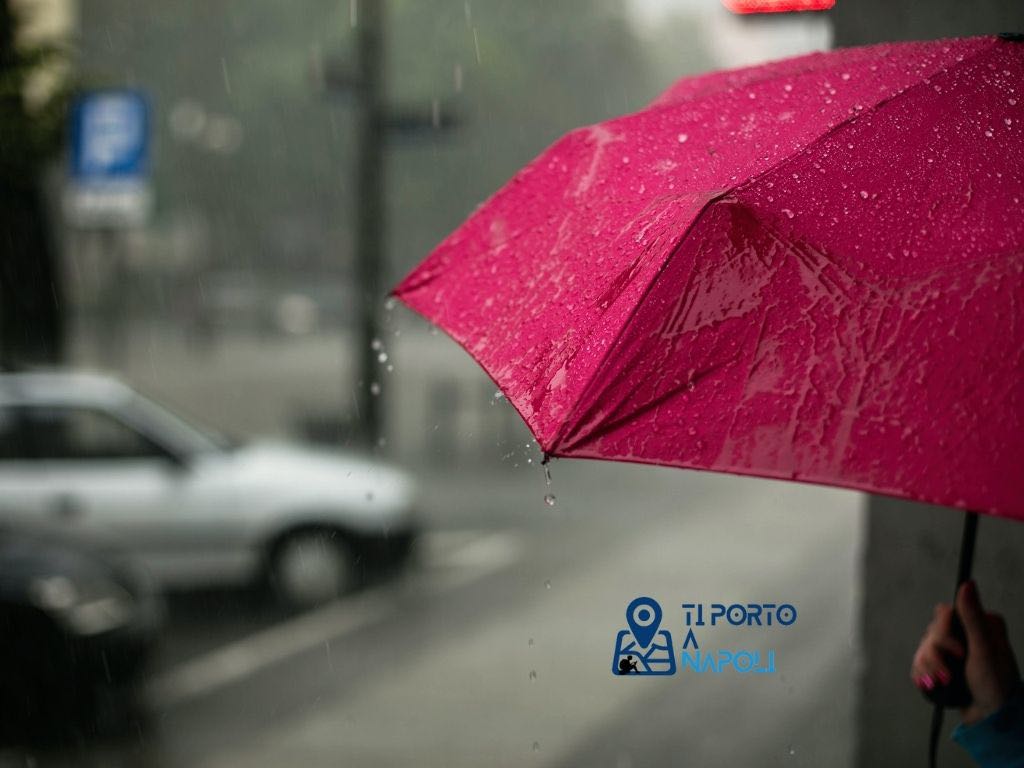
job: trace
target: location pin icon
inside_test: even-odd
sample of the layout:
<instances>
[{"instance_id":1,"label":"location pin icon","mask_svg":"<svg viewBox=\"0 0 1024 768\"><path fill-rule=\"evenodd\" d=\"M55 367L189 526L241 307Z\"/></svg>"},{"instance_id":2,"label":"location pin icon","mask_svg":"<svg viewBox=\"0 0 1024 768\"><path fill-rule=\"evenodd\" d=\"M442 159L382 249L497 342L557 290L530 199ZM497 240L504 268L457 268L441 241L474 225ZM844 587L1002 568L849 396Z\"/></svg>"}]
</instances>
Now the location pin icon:
<instances>
[{"instance_id":1,"label":"location pin icon","mask_svg":"<svg viewBox=\"0 0 1024 768\"><path fill-rule=\"evenodd\" d=\"M650 644L658 630L662 616L662 611L658 602L649 597L638 597L631 602L627 608L626 613L627 624L640 647L647 648Z\"/></svg>"}]
</instances>

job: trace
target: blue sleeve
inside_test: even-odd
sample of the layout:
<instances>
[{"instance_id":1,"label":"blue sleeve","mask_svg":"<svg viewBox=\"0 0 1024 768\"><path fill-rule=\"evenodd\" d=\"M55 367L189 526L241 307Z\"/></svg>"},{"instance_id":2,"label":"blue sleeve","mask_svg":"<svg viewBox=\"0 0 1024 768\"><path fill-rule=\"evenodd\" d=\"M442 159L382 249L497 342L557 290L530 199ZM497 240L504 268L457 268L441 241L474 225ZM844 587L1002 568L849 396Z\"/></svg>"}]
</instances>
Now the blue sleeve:
<instances>
[{"instance_id":1,"label":"blue sleeve","mask_svg":"<svg viewBox=\"0 0 1024 768\"><path fill-rule=\"evenodd\" d=\"M952 738L967 751L980 768L1024 768L1024 686L1018 686L1016 691L1001 709L972 725L959 724L954 730Z\"/></svg>"}]
</instances>

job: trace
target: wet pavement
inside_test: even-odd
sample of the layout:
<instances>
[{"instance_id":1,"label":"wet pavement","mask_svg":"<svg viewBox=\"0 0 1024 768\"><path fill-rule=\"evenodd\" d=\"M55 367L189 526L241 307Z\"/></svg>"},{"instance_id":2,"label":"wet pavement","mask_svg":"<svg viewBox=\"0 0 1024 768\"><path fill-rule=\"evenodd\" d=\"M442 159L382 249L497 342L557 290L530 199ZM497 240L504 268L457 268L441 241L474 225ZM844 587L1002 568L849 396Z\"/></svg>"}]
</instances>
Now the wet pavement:
<instances>
[{"instance_id":1,"label":"wet pavement","mask_svg":"<svg viewBox=\"0 0 1024 768\"><path fill-rule=\"evenodd\" d=\"M300 616L284 617L267 610L257 596L236 594L178 596L172 603L172 621L147 691L152 711L148 726L117 742L7 757L4 764L186 766L360 765L367 766L439 765L456 766L831 765L852 765L854 683L858 672L855 625L862 516L860 496L836 490L642 467L564 461L555 464L551 490L537 466L425 476L427 533L415 566L403 577L373 586L338 603ZM664 625L682 642L682 602L790 602L799 610L795 624L758 631L717 627L699 635L704 648L775 650L775 674L680 672L670 677L627 680L610 674L616 632L625 626L624 607L639 594L651 595L664 606ZM542 502L549 490L558 497L554 508Z\"/></svg>"}]
</instances>

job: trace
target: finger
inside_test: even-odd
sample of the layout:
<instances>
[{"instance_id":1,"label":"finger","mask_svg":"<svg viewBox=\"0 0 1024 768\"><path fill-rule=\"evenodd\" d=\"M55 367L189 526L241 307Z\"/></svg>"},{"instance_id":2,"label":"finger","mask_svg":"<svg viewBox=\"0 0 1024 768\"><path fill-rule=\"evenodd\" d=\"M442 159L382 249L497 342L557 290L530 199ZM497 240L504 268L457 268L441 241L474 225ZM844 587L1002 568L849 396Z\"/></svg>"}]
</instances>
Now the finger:
<instances>
[{"instance_id":1,"label":"finger","mask_svg":"<svg viewBox=\"0 0 1024 768\"><path fill-rule=\"evenodd\" d=\"M992 639L1004 641L1008 644L1008 635L1007 626L1004 618L1001 614L993 612L986 612L985 619L988 626L988 636Z\"/></svg>"},{"instance_id":2,"label":"finger","mask_svg":"<svg viewBox=\"0 0 1024 768\"><path fill-rule=\"evenodd\" d=\"M973 580L963 583L957 592L956 603L957 612L964 627L969 648L982 647L987 645L988 620L981 603L977 588Z\"/></svg>"},{"instance_id":3,"label":"finger","mask_svg":"<svg viewBox=\"0 0 1024 768\"><path fill-rule=\"evenodd\" d=\"M925 637L933 639L946 635L952 635L953 608L951 604L939 603L935 605L932 619L925 631Z\"/></svg>"},{"instance_id":4,"label":"finger","mask_svg":"<svg viewBox=\"0 0 1024 768\"><path fill-rule=\"evenodd\" d=\"M966 649L963 643L958 639L950 634L934 640L934 645L943 653L958 658L964 658L966 654Z\"/></svg>"},{"instance_id":5,"label":"finger","mask_svg":"<svg viewBox=\"0 0 1024 768\"><path fill-rule=\"evenodd\" d=\"M941 655L934 647L922 646L915 655L911 670L911 677L917 686L927 690L948 683L951 678L950 672Z\"/></svg>"}]
</instances>

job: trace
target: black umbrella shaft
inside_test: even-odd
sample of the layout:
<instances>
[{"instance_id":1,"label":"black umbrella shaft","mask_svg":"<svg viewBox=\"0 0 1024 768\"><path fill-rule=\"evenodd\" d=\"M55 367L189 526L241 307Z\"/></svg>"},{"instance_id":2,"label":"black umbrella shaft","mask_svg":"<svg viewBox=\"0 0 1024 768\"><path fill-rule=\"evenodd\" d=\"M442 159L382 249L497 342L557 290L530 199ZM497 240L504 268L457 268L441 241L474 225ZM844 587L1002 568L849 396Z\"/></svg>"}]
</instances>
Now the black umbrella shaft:
<instances>
[{"instance_id":1,"label":"black umbrella shaft","mask_svg":"<svg viewBox=\"0 0 1024 768\"><path fill-rule=\"evenodd\" d=\"M928 765L932 768L937 767L937 755L943 720L944 708L952 706L965 706L970 703L970 694L964 674L964 662L960 660L946 659L954 676L944 698L933 696L934 706L929 738L929 750ZM954 593L952 627L953 632L962 642L966 643L964 629L955 609L956 597L959 587L971 578L978 522L978 512L968 512L965 517L961 540L956 587Z\"/></svg>"},{"instance_id":2,"label":"black umbrella shaft","mask_svg":"<svg viewBox=\"0 0 1024 768\"><path fill-rule=\"evenodd\" d=\"M957 576L956 590L971 577L978 522L978 512L968 512L965 517L962 535Z\"/></svg>"}]
</instances>

